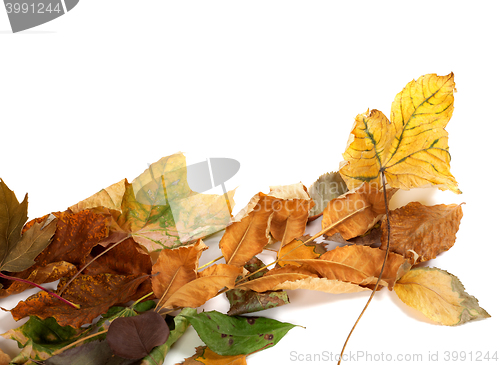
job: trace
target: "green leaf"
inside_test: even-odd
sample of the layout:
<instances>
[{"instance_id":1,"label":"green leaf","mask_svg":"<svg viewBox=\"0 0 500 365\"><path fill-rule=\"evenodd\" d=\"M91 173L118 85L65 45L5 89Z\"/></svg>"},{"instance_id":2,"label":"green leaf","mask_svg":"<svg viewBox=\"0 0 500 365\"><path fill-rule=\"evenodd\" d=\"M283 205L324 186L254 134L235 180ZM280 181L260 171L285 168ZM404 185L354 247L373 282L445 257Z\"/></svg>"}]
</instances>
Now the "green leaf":
<instances>
[{"instance_id":1,"label":"green leaf","mask_svg":"<svg viewBox=\"0 0 500 365\"><path fill-rule=\"evenodd\" d=\"M51 356L53 352L63 347L68 345L84 335L87 331L77 330L69 326L62 327L57 323L55 319L51 317L43 320L33 316L23 325L15 329L12 329L0 336L17 341L19 346L26 349L25 356L28 351L30 358L37 360L44 360ZM17 357L11 361L17 363L18 359ZM26 357L22 354L21 358Z\"/></svg>"},{"instance_id":2,"label":"green leaf","mask_svg":"<svg viewBox=\"0 0 500 365\"><path fill-rule=\"evenodd\" d=\"M309 220L313 220L319 217L322 213L330 201L344 194L348 189L339 172L330 172L320 176L309 188L308 192L315 204L315 206L309 211Z\"/></svg>"},{"instance_id":3,"label":"green leaf","mask_svg":"<svg viewBox=\"0 0 500 365\"><path fill-rule=\"evenodd\" d=\"M141 365L158 365L162 364L167 354L170 350L172 346L186 331L189 326L189 322L186 316L196 315L196 309L192 308L184 308L174 319L175 328L170 331L170 335L167 341L163 344L153 349L150 354L142 359Z\"/></svg>"},{"instance_id":4,"label":"green leaf","mask_svg":"<svg viewBox=\"0 0 500 365\"><path fill-rule=\"evenodd\" d=\"M184 315L193 326L204 343L213 351L218 354L223 356L230 355L249 354L276 345L290 329L296 326L292 324L280 322L275 320L261 317L230 316L214 311L200 313L196 315Z\"/></svg>"},{"instance_id":5,"label":"green leaf","mask_svg":"<svg viewBox=\"0 0 500 365\"><path fill-rule=\"evenodd\" d=\"M289 303L289 299L286 291L282 290L272 291L268 291L261 293L251 290L232 289L226 292L226 295L230 303L230 308L227 315L238 315L247 313L251 313L284 305ZM256 257L254 257L245 264L245 269L252 273L266 266L261 260ZM253 280L262 276L269 270L265 269L251 276L249 280Z\"/></svg>"}]
</instances>

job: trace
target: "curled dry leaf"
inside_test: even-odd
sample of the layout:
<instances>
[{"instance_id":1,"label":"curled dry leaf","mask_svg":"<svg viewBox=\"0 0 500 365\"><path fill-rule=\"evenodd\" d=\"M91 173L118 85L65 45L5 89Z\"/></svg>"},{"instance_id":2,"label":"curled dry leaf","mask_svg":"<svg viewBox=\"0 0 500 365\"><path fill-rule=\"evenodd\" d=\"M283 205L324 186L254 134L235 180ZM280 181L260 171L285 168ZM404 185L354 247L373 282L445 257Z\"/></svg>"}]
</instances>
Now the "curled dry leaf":
<instances>
[{"instance_id":1,"label":"curled dry leaf","mask_svg":"<svg viewBox=\"0 0 500 365\"><path fill-rule=\"evenodd\" d=\"M291 265L298 266L300 265L291 261L286 261L286 259L294 259L298 258L307 259L313 259L319 257L326 252L325 244L312 242L304 244L304 242L310 240L311 236L309 235L305 235L295 239L281 249L278 253L278 259L277 266L283 266L288 264Z\"/></svg>"},{"instance_id":2,"label":"curled dry leaf","mask_svg":"<svg viewBox=\"0 0 500 365\"><path fill-rule=\"evenodd\" d=\"M377 109L357 116L343 157L346 161L341 165L340 172L350 190L365 182L375 181L380 186L380 171L384 170L389 185L395 188L409 189L415 187L422 187L430 184L437 185L442 191L447 189L460 194L456 181L450 171L450 156L448 144L448 134L444 129L452 116L455 86L453 73L446 76L439 76L432 74L421 76L417 81L413 80L396 96L391 108L391 122Z\"/></svg>"},{"instance_id":3,"label":"curled dry leaf","mask_svg":"<svg viewBox=\"0 0 500 365\"><path fill-rule=\"evenodd\" d=\"M161 345L167 341L170 331L163 317L153 311L149 311L137 316L117 318L111 322L106 338L108 344L115 355L128 359L139 359L147 356L154 347Z\"/></svg>"},{"instance_id":4,"label":"curled dry leaf","mask_svg":"<svg viewBox=\"0 0 500 365\"><path fill-rule=\"evenodd\" d=\"M330 236L338 232L346 240L365 234L371 228L385 215L385 204L383 191L379 190L377 185L365 183L360 186L329 202L323 213L322 228L325 229L334 223L342 221L324 234ZM387 195L389 200L397 190L391 188Z\"/></svg>"},{"instance_id":5,"label":"curled dry leaf","mask_svg":"<svg viewBox=\"0 0 500 365\"><path fill-rule=\"evenodd\" d=\"M201 346L196 348L196 354L188 358L187 358L181 363L175 365L197 365L201 364L210 365L247 365L246 359L246 355L223 356L216 353L211 350L206 346Z\"/></svg>"},{"instance_id":6,"label":"curled dry leaf","mask_svg":"<svg viewBox=\"0 0 500 365\"><path fill-rule=\"evenodd\" d=\"M434 258L440 253L449 250L454 244L461 219L463 215L461 205L445 205L425 206L417 202L412 202L403 207L390 212L390 218L391 230L390 243L391 241L390 250L411 259L414 264L429 260ZM387 220L382 221L382 244L381 249L385 249L387 244ZM417 259L413 261L414 253L418 255Z\"/></svg>"},{"instance_id":7,"label":"curled dry leaf","mask_svg":"<svg viewBox=\"0 0 500 365\"><path fill-rule=\"evenodd\" d=\"M425 267L423 268L414 268L405 274L395 285L395 291L399 298L405 303L421 312L429 318L441 324L450 326L462 324L472 320L491 317L484 309L480 307L476 298L466 293L463 285L457 277L443 270Z\"/></svg>"},{"instance_id":8,"label":"curled dry leaf","mask_svg":"<svg viewBox=\"0 0 500 365\"><path fill-rule=\"evenodd\" d=\"M196 243L189 246L180 247L175 249L165 249L161 251L157 261L153 266L152 273L152 284L155 295L160 300L158 305L161 307L163 303L169 299L174 293L187 283L196 279L199 259L203 251L209 248L200 239Z\"/></svg>"},{"instance_id":9,"label":"curled dry leaf","mask_svg":"<svg viewBox=\"0 0 500 365\"><path fill-rule=\"evenodd\" d=\"M224 287L233 288L237 277L241 274L243 268L232 265L222 264L213 265L198 273L198 278L185 284L169 296L163 303L161 307L165 309L172 309L178 307L190 307L195 308L200 306L213 297Z\"/></svg>"}]
</instances>

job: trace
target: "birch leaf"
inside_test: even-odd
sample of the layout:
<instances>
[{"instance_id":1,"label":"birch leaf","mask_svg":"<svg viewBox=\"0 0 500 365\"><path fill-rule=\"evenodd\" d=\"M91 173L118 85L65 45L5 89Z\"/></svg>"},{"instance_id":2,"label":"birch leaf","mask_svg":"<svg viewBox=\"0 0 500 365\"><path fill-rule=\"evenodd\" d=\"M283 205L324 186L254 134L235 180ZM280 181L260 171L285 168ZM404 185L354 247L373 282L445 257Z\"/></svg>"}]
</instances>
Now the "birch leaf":
<instances>
[{"instance_id":1,"label":"birch leaf","mask_svg":"<svg viewBox=\"0 0 500 365\"><path fill-rule=\"evenodd\" d=\"M439 76L432 74L422 76L417 80L412 81L396 96L391 108L391 122L386 118L382 112L373 110L357 116L349 138L346 150L343 155L345 162L341 165L340 172L350 190L365 182L374 181L380 185L380 171L384 171L389 185L396 188L407 189L426 186L430 184L438 186L442 190L448 189L456 193L461 193L453 176L450 171L450 156L448 144L448 132L444 129L452 116L455 90L454 76L452 72L446 76Z\"/></svg>"},{"instance_id":2,"label":"birch leaf","mask_svg":"<svg viewBox=\"0 0 500 365\"><path fill-rule=\"evenodd\" d=\"M487 318L491 316L484 309L480 307L476 298L466 293L463 285L457 277L443 270L436 268L414 268L405 274L395 285L395 291L399 298L406 304L418 310L432 320L444 325L452 326L462 324L472 320Z\"/></svg>"}]
</instances>

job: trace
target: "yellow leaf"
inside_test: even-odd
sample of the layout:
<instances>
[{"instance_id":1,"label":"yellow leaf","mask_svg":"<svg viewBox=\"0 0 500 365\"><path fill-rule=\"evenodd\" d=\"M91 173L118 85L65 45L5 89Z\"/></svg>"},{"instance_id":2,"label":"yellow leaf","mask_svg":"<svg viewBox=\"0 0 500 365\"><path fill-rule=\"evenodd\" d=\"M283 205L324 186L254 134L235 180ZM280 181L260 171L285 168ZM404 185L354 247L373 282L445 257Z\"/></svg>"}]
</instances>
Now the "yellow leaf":
<instances>
[{"instance_id":1,"label":"yellow leaf","mask_svg":"<svg viewBox=\"0 0 500 365\"><path fill-rule=\"evenodd\" d=\"M162 303L170 298L176 291L189 282L197 278L197 272L198 262L202 252L209 248L199 239L195 244L174 249L165 249L160 252L158 260L152 267L152 286L155 294L160 300L158 305L161 307Z\"/></svg>"},{"instance_id":2,"label":"yellow leaf","mask_svg":"<svg viewBox=\"0 0 500 365\"><path fill-rule=\"evenodd\" d=\"M9 364L11 359L10 356L6 354L0 349L0 365L7 365Z\"/></svg>"},{"instance_id":3,"label":"yellow leaf","mask_svg":"<svg viewBox=\"0 0 500 365\"><path fill-rule=\"evenodd\" d=\"M193 365L197 364L214 365L246 365L246 355L223 356L216 353L211 350L206 346L196 348L196 354L190 357L191 358L186 358L182 365ZM181 365L180 363L175 365Z\"/></svg>"},{"instance_id":4,"label":"yellow leaf","mask_svg":"<svg viewBox=\"0 0 500 365\"><path fill-rule=\"evenodd\" d=\"M74 213L77 213L83 210L97 207L102 206L106 208L120 211L122 198L125 192L125 185L126 179L124 179L102 190L88 198L68 208Z\"/></svg>"},{"instance_id":5,"label":"yellow leaf","mask_svg":"<svg viewBox=\"0 0 500 365\"><path fill-rule=\"evenodd\" d=\"M415 268L406 273L396 284L394 289L400 299L408 305L418 310L431 319L443 325L455 325L462 324L471 320L486 318L491 317L484 309L479 306L477 299L466 293L464 287L457 277L443 270L435 268Z\"/></svg>"},{"instance_id":6,"label":"yellow leaf","mask_svg":"<svg viewBox=\"0 0 500 365\"><path fill-rule=\"evenodd\" d=\"M444 129L452 116L455 85L452 72L446 76L439 76L432 74L422 76L416 81L411 82L396 96L391 109L391 121L388 120L382 112L375 110L357 116L343 157L345 161L341 167L340 172L350 190L365 182L374 181L379 184L380 170L384 171L388 182L392 187L406 189L425 186L430 184L436 185L442 190L448 189L456 193L461 193L453 176L450 172L450 156L448 145L448 134Z\"/></svg>"}]
</instances>

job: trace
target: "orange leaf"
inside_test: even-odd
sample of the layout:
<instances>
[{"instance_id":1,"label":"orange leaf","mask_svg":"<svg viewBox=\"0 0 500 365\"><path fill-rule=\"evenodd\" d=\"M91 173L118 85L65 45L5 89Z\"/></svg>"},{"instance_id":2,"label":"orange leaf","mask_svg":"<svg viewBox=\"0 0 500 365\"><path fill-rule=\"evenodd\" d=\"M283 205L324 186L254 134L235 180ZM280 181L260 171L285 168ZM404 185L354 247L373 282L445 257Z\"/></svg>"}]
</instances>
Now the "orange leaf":
<instances>
[{"instance_id":1,"label":"orange leaf","mask_svg":"<svg viewBox=\"0 0 500 365\"><path fill-rule=\"evenodd\" d=\"M210 299L217 295L220 290L225 287L229 288L233 288L237 277L242 271L241 267L223 264L213 265L198 273L198 278L185 284L176 291L166 300L162 306L165 309L172 309L176 307L190 307L195 308L200 306Z\"/></svg>"},{"instance_id":2,"label":"orange leaf","mask_svg":"<svg viewBox=\"0 0 500 365\"><path fill-rule=\"evenodd\" d=\"M220 241L219 246L226 261L226 263L238 266L242 266L253 257L261 252L266 245L270 243L270 238L269 233L272 216L272 207L262 199L267 196L262 193L258 193L259 200L244 214L239 213L235 219L242 219L234 222L226 228L226 231ZM251 205L256 200L254 196Z\"/></svg>"},{"instance_id":3,"label":"orange leaf","mask_svg":"<svg viewBox=\"0 0 500 365\"><path fill-rule=\"evenodd\" d=\"M324 254L318 259L301 259L289 260L308 267L313 270L317 271L320 276L332 280L338 280L352 283L364 286L375 284L380 273L386 252L378 248L373 248L365 246L351 245L353 246L346 246L338 247ZM410 267L409 263L400 255L393 253L389 253L382 277L381 285L388 286L391 291L396 280L404 274Z\"/></svg>"},{"instance_id":4,"label":"orange leaf","mask_svg":"<svg viewBox=\"0 0 500 365\"><path fill-rule=\"evenodd\" d=\"M463 215L461 206L456 204L446 205L425 206L417 202L411 202L405 206L390 212L391 233L390 246L390 250L411 259L417 254L414 264L435 258L440 253L449 250L454 244L461 219ZM387 244L387 220L382 221L382 235L381 239L382 243L381 249L385 249Z\"/></svg>"},{"instance_id":5,"label":"orange leaf","mask_svg":"<svg viewBox=\"0 0 500 365\"><path fill-rule=\"evenodd\" d=\"M161 307L162 303L169 299L176 291L189 282L197 278L197 272L198 262L202 252L209 248L199 239L195 244L174 249L165 249L161 251L159 257L152 270L153 275L152 280L153 290L157 298L160 298L159 306Z\"/></svg>"},{"instance_id":6,"label":"orange leaf","mask_svg":"<svg viewBox=\"0 0 500 365\"><path fill-rule=\"evenodd\" d=\"M198 364L213 365L246 365L246 355L242 355L226 356L219 355L211 350L206 346L196 348L196 353L192 357L184 359L183 365L194 365Z\"/></svg>"}]
</instances>

